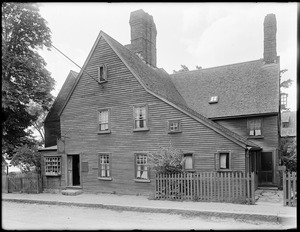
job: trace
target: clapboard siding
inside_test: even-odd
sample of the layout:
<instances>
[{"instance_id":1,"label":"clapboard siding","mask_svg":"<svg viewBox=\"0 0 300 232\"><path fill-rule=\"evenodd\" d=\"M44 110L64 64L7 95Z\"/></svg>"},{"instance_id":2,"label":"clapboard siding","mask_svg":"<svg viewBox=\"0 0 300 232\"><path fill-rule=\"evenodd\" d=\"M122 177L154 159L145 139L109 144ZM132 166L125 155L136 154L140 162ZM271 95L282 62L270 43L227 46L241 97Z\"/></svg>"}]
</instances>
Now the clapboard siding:
<instances>
[{"instance_id":1,"label":"clapboard siding","mask_svg":"<svg viewBox=\"0 0 300 232\"><path fill-rule=\"evenodd\" d=\"M263 138L255 139L251 139L251 142L252 141L258 145L264 149L262 150L274 150L278 148L278 117L276 116L263 116L265 117L261 117L263 122L263 126L262 130ZM247 118L239 118L235 119L231 119L221 120L214 121L225 127L242 136L247 137L248 135L247 122Z\"/></svg>"},{"instance_id":2,"label":"clapboard siding","mask_svg":"<svg viewBox=\"0 0 300 232\"><path fill-rule=\"evenodd\" d=\"M213 171L215 167L214 153L220 150L232 151L232 170L245 170L245 152L243 148L192 118L147 92L105 41L101 38L86 67L89 74L96 77L98 65L103 63L107 65L108 71L108 82L101 86L97 84L84 72L64 109L61 116L61 125L62 135L67 132L66 149L66 154L71 153L81 154L80 162L88 162L89 167L88 172L81 172L81 184L85 192L109 192L139 194L148 194L154 190L154 173L150 171L151 183L134 183L134 153L157 151L160 146L168 146L170 141L175 147L180 149L184 152L194 152L196 171ZM142 103L148 104L149 116L149 131L139 132L133 132L133 106ZM98 180L98 152L106 152L111 153L111 170L113 181ZM111 134L97 134L97 111L102 108L110 108ZM171 119L182 119L182 133L172 134L167 134L167 122Z\"/></svg>"}]
</instances>

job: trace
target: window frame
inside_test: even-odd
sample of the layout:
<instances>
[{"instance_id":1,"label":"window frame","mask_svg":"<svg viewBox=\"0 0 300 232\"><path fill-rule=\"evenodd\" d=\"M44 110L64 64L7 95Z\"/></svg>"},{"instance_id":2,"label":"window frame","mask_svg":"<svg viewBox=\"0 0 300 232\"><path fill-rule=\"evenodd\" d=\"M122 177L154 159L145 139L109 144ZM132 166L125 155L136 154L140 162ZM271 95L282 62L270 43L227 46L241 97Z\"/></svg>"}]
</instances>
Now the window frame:
<instances>
[{"instance_id":1,"label":"window frame","mask_svg":"<svg viewBox=\"0 0 300 232\"><path fill-rule=\"evenodd\" d=\"M263 135L263 118L261 117L259 118L248 118L247 121L247 134L248 138L261 138L265 137ZM260 135L255 135L255 122L256 120L260 120ZM250 135L250 128L251 130L250 125L251 121L254 121L254 135Z\"/></svg>"},{"instance_id":2,"label":"window frame","mask_svg":"<svg viewBox=\"0 0 300 232\"><path fill-rule=\"evenodd\" d=\"M147 183L151 182L150 177L150 167L148 163L148 157L147 153L134 153L134 181L136 182L140 182ZM137 177L138 166L137 161L137 157L140 155L146 156L146 160L147 162L145 166L147 167L147 179L142 179Z\"/></svg>"},{"instance_id":3,"label":"window frame","mask_svg":"<svg viewBox=\"0 0 300 232\"><path fill-rule=\"evenodd\" d=\"M111 109L109 108L100 108L102 109L98 109L97 114L97 133L100 134L107 134L111 133L111 121L110 123ZM102 111L107 111L108 113L108 122L104 124L109 124L108 125L108 129L106 130L100 130L100 112L104 112ZM101 123L103 124L105 123Z\"/></svg>"},{"instance_id":4,"label":"window frame","mask_svg":"<svg viewBox=\"0 0 300 232\"><path fill-rule=\"evenodd\" d=\"M221 151L217 151L215 154L215 168L216 170L221 172L232 171L232 152L227 150L222 151L221 149ZM228 168L220 168L220 154L226 154L224 153L228 154Z\"/></svg>"},{"instance_id":5,"label":"window frame","mask_svg":"<svg viewBox=\"0 0 300 232\"><path fill-rule=\"evenodd\" d=\"M101 84L107 82L107 66L105 64L101 64L100 66L99 64L98 71L98 82ZM101 67L103 70L103 77L101 81L101 78Z\"/></svg>"},{"instance_id":6,"label":"window frame","mask_svg":"<svg viewBox=\"0 0 300 232\"><path fill-rule=\"evenodd\" d=\"M184 160L185 158L187 156L191 156L192 160L192 168L190 169L186 169L185 164L186 160L185 159L183 165L183 170L189 172L194 172L195 170L195 160L194 153L188 152L190 153L184 153L183 156Z\"/></svg>"},{"instance_id":7,"label":"window frame","mask_svg":"<svg viewBox=\"0 0 300 232\"><path fill-rule=\"evenodd\" d=\"M220 96L215 95L213 96L211 96L209 102L209 104L218 103L219 97Z\"/></svg>"},{"instance_id":8,"label":"window frame","mask_svg":"<svg viewBox=\"0 0 300 232\"><path fill-rule=\"evenodd\" d=\"M98 152L98 174L97 179L100 180L111 181L112 179L111 158L111 153L102 152ZM108 157L108 162L109 162L108 164L109 176L101 176L101 174L102 170L100 160L101 162L101 156L103 155L107 155ZM104 169L107 170L107 169L108 168Z\"/></svg>"},{"instance_id":9,"label":"window frame","mask_svg":"<svg viewBox=\"0 0 300 232\"><path fill-rule=\"evenodd\" d=\"M61 156L57 155L52 155L50 156L44 156L44 165L45 171L44 169L45 176L61 176L62 172L62 160ZM48 161L46 160L51 158L56 158L58 159L57 163L56 167L57 165L57 172L52 171L52 172L47 171L47 163L52 162L56 162L54 161ZM53 168L54 164L53 166L52 164L52 170Z\"/></svg>"},{"instance_id":10,"label":"window frame","mask_svg":"<svg viewBox=\"0 0 300 232\"><path fill-rule=\"evenodd\" d=\"M286 93L281 93L280 96L280 103L281 107L286 107L287 106L287 102L288 94Z\"/></svg>"},{"instance_id":11,"label":"window frame","mask_svg":"<svg viewBox=\"0 0 300 232\"><path fill-rule=\"evenodd\" d=\"M173 120L168 120L168 126L167 124L168 128L168 132L169 134L180 133L182 132L181 121L180 119L171 119ZM171 124L174 123L178 123L178 129L174 131L175 130L171 130Z\"/></svg>"},{"instance_id":12,"label":"window frame","mask_svg":"<svg viewBox=\"0 0 300 232\"><path fill-rule=\"evenodd\" d=\"M148 104L135 104L133 107L133 131L135 132L144 131L148 131L149 129L149 113ZM143 108L141 107L145 107L145 115L146 119L144 119L146 124L146 126L142 128L136 128L136 123L135 112L136 108Z\"/></svg>"}]
</instances>

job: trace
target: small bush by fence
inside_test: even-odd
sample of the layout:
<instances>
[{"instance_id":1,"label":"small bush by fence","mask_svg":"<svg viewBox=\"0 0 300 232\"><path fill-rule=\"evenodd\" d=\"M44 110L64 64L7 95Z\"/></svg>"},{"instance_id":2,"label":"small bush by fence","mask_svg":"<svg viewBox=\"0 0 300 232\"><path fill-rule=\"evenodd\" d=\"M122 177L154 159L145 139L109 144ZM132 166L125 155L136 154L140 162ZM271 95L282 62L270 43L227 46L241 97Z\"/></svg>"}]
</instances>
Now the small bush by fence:
<instances>
[{"instance_id":1,"label":"small bush by fence","mask_svg":"<svg viewBox=\"0 0 300 232\"><path fill-rule=\"evenodd\" d=\"M283 202L284 206L296 206L297 204L297 173L295 172L283 172Z\"/></svg>"},{"instance_id":2,"label":"small bush by fence","mask_svg":"<svg viewBox=\"0 0 300 232\"><path fill-rule=\"evenodd\" d=\"M156 174L155 197L157 199L182 200L207 201L242 203L255 204L255 184L254 182L255 178L254 173L230 172L200 172L198 173L188 173L166 174Z\"/></svg>"},{"instance_id":3,"label":"small bush by fence","mask_svg":"<svg viewBox=\"0 0 300 232\"><path fill-rule=\"evenodd\" d=\"M41 193L42 191L42 180L41 176L36 173L20 173L22 174L10 175L3 175L2 178L2 183L6 183L5 187L2 186L2 192L7 190L8 193L18 192L23 193Z\"/></svg>"}]
</instances>

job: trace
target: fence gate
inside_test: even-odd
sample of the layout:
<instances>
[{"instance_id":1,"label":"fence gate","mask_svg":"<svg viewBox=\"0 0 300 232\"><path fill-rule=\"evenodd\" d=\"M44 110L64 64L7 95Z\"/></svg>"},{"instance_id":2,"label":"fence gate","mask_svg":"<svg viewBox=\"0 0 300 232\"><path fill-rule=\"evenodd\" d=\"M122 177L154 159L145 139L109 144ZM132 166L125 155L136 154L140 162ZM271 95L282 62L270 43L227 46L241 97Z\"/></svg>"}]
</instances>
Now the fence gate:
<instances>
[{"instance_id":1,"label":"fence gate","mask_svg":"<svg viewBox=\"0 0 300 232\"><path fill-rule=\"evenodd\" d=\"M283 172L283 205L286 206L296 206L297 204L297 173L295 172Z\"/></svg>"}]
</instances>

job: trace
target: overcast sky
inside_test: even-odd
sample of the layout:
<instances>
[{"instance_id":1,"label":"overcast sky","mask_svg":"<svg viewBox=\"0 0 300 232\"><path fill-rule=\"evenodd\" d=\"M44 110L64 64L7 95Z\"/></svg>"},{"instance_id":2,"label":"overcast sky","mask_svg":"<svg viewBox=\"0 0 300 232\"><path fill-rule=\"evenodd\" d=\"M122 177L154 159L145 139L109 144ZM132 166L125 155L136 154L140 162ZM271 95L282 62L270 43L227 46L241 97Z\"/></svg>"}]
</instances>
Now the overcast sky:
<instances>
[{"instance_id":1,"label":"overcast sky","mask_svg":"<svg viewBox=\"0 0 300 232\"><path fill-rule=\"evenodd\" d=\"M182 64L186 65L190 70L194 70L197 65L206 68L260 59L263 55L263 22L266 15L273 12L276 16L277 22L277 53L280 57L280 69L289 69L283 76L283 81L289 78L294 80L293 86L284 91L289 94L288 107L296 111L296 83L297 43L297 3L40 3L40 15L45 18L52 33L52 43L76 63L82 67L101 29L123 45L130 44L130 27L129 22L130 12L141 9L153 16L157 31L157 67L163 68L170 74L175 70L179 70ZM52 73L52 77L56 80L56 87L53 95L57 95L71 69L79 73L79 68L54 49L40 52L47 63L46 68Z\"/></svg>"}]
</instances>

